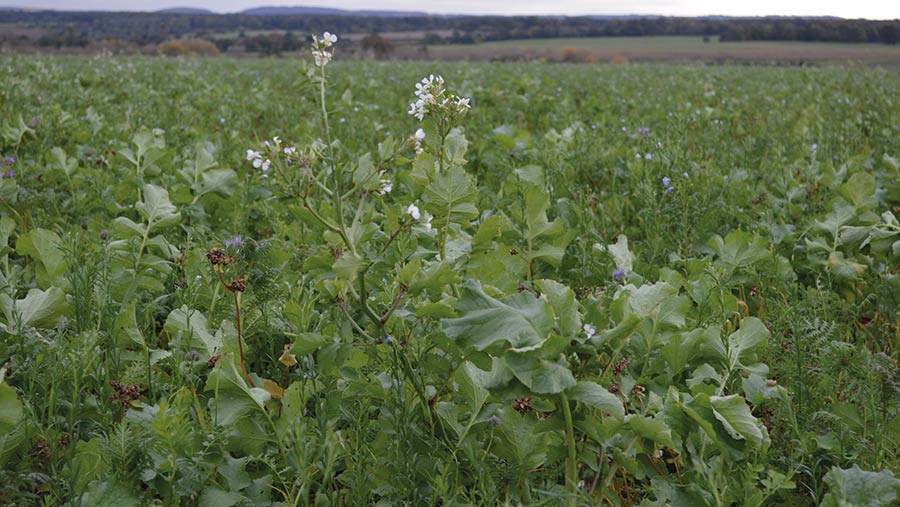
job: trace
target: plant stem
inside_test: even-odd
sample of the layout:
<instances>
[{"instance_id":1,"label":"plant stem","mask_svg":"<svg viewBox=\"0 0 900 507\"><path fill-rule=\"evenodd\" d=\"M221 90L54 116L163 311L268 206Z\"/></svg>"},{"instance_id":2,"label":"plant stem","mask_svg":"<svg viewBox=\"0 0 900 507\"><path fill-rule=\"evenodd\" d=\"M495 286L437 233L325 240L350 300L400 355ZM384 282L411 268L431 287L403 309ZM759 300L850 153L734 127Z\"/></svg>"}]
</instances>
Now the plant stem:
<instances>
[{"instance_id":1,"label":"plant stem","mask_svg":"<svg viewBox=\"0 0 900 507\"><path fill-rule=\"evenodd\" d=\"M567 494L566 503L567 507L576 507L577 503L577 467L574 428L569 401L564 392L560 393L560 401L562 405L566 428L567 455L566 468L566 488Z\"/></svg>"}]
</instances>

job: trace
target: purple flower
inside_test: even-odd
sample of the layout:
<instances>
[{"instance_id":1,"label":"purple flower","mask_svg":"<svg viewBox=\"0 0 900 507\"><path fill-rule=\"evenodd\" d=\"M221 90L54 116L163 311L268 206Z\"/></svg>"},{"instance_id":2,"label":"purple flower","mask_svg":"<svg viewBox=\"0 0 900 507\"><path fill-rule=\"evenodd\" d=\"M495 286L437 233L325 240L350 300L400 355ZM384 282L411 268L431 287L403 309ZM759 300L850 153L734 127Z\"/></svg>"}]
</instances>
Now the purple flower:
<instances>
[{"instance_id":1,"label":"purple flower","mask_svg":"<svg viewBox=\"0 0 900 507\"><path fill-rule=\"evenodd\" d=\"M683 171L683 176L684 178L688 178L689 177L689 173L685 171L684 173Z\"/></svg>"},{"instance_id":2,"label":"purple flower","mask_svg":"<svg viewBox=\"0 0 900 507\"><path fill-rule=\"evenodd\" d=\"M2 164L5 165L12 165L16 163L18 159L14 156L8 156L3 159Z\"/></svg>"},{"instance_id":3,"label":"purple flower","mask_svg":"<svg viewBox=\"0 0 900 507\"><path fill-rule=\"evenodd\" d=\"M667 189L666 187L666 192L670 194L673 193L674 189L673 187L668 187Z\"/></svg>"},{"instance_id":4,"label":"purple flower","mask_svg":"<svg viewBox=\"0 0 900 507\"><path fill-rule=\"evenodd\" d=\"M818 146L817 145L816 143L813 143L811 146L812 151L816 151Z\"/></svg>"},{"instance_id":5,"label":"purple flower","mask_svg":"<svg viewBox=\"0 0 900 507\"><path fill-rule=\"evenodd\" d=\"M647 160L651 160L653 157L654 156L650 153L646 153L644 157Z\"/></svg>"},{"instance_id":6,"label":"purple flower","mask_svg":"<svg viewBox=\"0 0 900 507\"><path fill-rule=\"evenodd\" d=\"M671 187L671 182L670 178L666 176L662 178L662 182L665 187Z\"/></svg>"},{"instance_id":7,"label":"purple flower","mask_svg":"<svg viewBox=\"0 0 900 507\"><path fill-rule=\"evenodd\" d=\"M622 268L618 268L613 271L612 275L613 279L620 282L624 280L626 275L626 271Z\"/></svg>"},{"instance_id":8,"label":"purple flower","mask_svg":"<svg viewBox=\"0 0 900 507\"><path fill-rule=\"evenodd\" d=\"M241 235L234 235L236 236L226 239L225 244L226 248L232 248L236 250L240 250L243 245L243 240Z\"/></svg>"}]
</instances>

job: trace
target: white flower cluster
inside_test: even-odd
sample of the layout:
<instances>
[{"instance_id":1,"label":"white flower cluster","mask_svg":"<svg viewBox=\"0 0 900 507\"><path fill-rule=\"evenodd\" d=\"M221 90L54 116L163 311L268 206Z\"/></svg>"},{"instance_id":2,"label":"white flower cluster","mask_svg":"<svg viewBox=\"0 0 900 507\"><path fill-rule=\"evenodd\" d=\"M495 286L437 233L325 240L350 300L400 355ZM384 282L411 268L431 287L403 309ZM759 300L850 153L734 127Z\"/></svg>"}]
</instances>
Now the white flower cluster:
<instances>
[{"instance_id":1,"label":"white flower cluster","mask_svg":"<svg viewBox=\"0 0 900 507\"><path fill-rule=\"evenodd\" d=\"M421 225L425 227L429 231L433 228L431 223L433 218L430 214L426 213L422 213L418 207L414 204L411 204L405 208L405 212L411 216L415 220L419 221Z\"/></svg>"},{"instance_id":2,"label":"white flower cluster","mask_svg":"<svg viewBox=\"0 0 900 507\"><path fill-rule=\"evenodd\" d=\"M261 169L264 174L263 177L268 179L268 174L265 174L270 170L271 160L263 157L260 151L256 151L248 149L246 153L246 160L252 163L253 167L257 169Z\"/></svg>"},{"instance_id":3,"label":"white flower cluster","mask_svg":"<svg viewBox=\"0 0 900 507\"><path fill-rule=\"evenodd\" d=\"M282 140L276 135L271 141L267 140L263 141L263 149L258 151L251 149L246 150L245 160L251 163L254 168L261 169L264 178L268 179L268 172L270 171L273 159L279 158L282 151L289 165L292 159L297 157L297 148L294 146L287 146L282 149Z\"/></svg>"},{"instance_id":4,"label":"white flower cluster","mask_svg":"<svg viewBox=\"0 0 900 507\"><path fill-rule=\"evenodd\" d=\"M424 115L441 111L453 114L460 114L466 112L470 107L470 99L447 93L444 87L444 80L442 76L430 75L416 84L416 101L411 103L408 113L420 121L424 120Z\"/></svg>"},{"instance_id":5,"label":"white flower cluster","mask_svg":"<svg viewBox=\"0 0 900 507\"><path fill-rule=\"evenodd\" d=\"M323 33L321 40L314 35L313 34L312 51L316 66L323 67L329 63L333 56L333 50L328 50L333 44L337 42L337 36L327 31Z\"/></svg>"}]
</instances>

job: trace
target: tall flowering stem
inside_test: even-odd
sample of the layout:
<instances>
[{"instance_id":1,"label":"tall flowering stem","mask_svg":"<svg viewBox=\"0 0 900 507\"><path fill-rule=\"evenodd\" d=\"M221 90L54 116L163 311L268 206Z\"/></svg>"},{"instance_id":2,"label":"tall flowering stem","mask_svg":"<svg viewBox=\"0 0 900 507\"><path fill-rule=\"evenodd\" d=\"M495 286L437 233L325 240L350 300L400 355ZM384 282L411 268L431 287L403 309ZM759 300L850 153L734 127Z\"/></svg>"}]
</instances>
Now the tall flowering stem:
<instances>
[{"instance_id":1,"label":"tall flowering stem","mask_svg":"<svg viewBox=\"0 0 900 507\"><path fill-rule=\"evenodd\" d=\"M221 285L227 291L232 293L235 310L236 320L237 340L239 348L239 356L240 366L251 387L256 387L245 365L243 346L242 329L242 321L240 309L240 295L246 290L246 281L242 278L238 278L230 284L226 282L223 276L224 266L233 262L233 257L229 256L220 248L213 248L207 252L207 257L213 266L214 270Z\"/></svg>"}]
</instances>

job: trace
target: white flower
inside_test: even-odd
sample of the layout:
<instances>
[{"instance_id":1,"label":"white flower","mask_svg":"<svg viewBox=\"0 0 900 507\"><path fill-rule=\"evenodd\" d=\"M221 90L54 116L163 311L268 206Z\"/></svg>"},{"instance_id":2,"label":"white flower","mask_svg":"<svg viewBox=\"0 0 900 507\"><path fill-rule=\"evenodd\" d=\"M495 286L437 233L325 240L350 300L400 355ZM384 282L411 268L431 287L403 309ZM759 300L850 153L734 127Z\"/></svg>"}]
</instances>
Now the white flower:
<instances>
[{"instance_id":1,"label":"white flower","mask_svg":"<svg viewBox=\"0 0 900 507\"><path fill-rule=\"evenodd\" d=\"M427 229L425 230L431 231L432 229L432 223L433 216L427 213L426 213L421 221L421 224Z\"/></svg>"},{"instance_id":2,"label":"white flower","mask_svg":"<svg viewBox=\"0 0 900 507\"><path fill-rule=\"evenodd\" d=\"M422 141L426 135L423 129L419 128L414 134L415 148L416 153L420 153L423 151L422 146Z\"/></svg>"},{"instance_id":3,"label":"white flower","mask_svg":"<svg viewBox=\"0 0 900 507\"><path fill-rule=\"evenodd\" d=\"M313 50L314 61L316 66L322 67L328 64L331 60L333 55L330 52Z\"/></svg>"},{"instance_id":4,"label":"white flower","mask_svg":"<svg viewBox=\"0 0 900 507\"><path fill-rule=\"evenodd\" d=\"M255 161L261 158L261 156L260 152L248 149L246 152L246 160L249 161Z\"/></svg>"},{"instance_id":5,"label":"white flower","mask_svg":"<svg viewBox=\"0 0 900 507\"><path fill-rule=\"evenodd\" d=\"M281 142L280 138L277 136L276 135L273 139L274 143L276 144L280 144Z\"/></svg>"},{"instance_id":6,"label":"white flower","mask_svg":"<svg viewBox=\"0 0 900 507\"><path fill-rule=\"evenodd\" d=\"M283 151L285 155L293 155L296 153L297 149L296 147L292 146L288 147L284 147Z\"/></svg>"},{"instance_id":7,"label":"white flower","mask_svg":"<svg viewBox=\"0 0 900 507\"><path fill-rule=\"evenodd\" d=\"M268 172L270 168L271 161L268 159L266 159L262 164L262 171L264 172Z\"/></svg>"},{"instance_id":8,"label":"white flower","mask_svg":"<svg viewBox=\"0 0 900 507\"><path fill-rule=\"evenodd\" d=\"M257 158L255 159L254 159L252 164L254 168L255 168L259 169L263 164L263 159L261 158Z\"/></svg>"},{"instance_id":9,"label":"white flower","mask_svg":"<svg viewBox=\"0 0 900 507\"><path fill-rule=\"evenodd\" d=\"M596 328L592 325L588 323L585 323L583 327L584 330L587 336L587 338L589 338L593 337L596 333Z\"/></svg>"},{"instance_id":10,"label":"white flower","mask_svg":"<svg viewBox=\"0 0 900 507\"><path fill-rule=\"evenodd\" d=\"M338 39L336 35L326 31L323 35L323 39L327 44L329 46L334 43L336 43Z\"/></svg>"},{"instance_id":11,"label":"white flower","mask_svg":"<svg viewBox=\"0 0 900 507\"><path fill-rule=\"evenodd\" d=\"M392 183L390 179L386 175L386 171L381 171L379 174L379 184L380 186L378 190L376 190L376 194L380 195L384 195L392 191Z\"/></svg>"},{"instance_id":12,"label":"white flower","mask_svg":"<svg viewBox=\"0 0 900 507\"><path fill-rule=\"evenodd\" d=\"M470 103L470 98L461 98L457 97L456 106L458 112L462 112L467 110L471 108Z\"/></svg>"},{"instance_id":13,"label":"white flower","mask_svg":"<svg viewBox=\"0 0 900 507\"><path fill-rule=\"evenodd\" d=\"M419 208L414 204L412 204L407 207L406 212L406 213L410 215L414 218L412 219L418 220L421 218L421 214Z\"/></svg>"}]
</instances>

